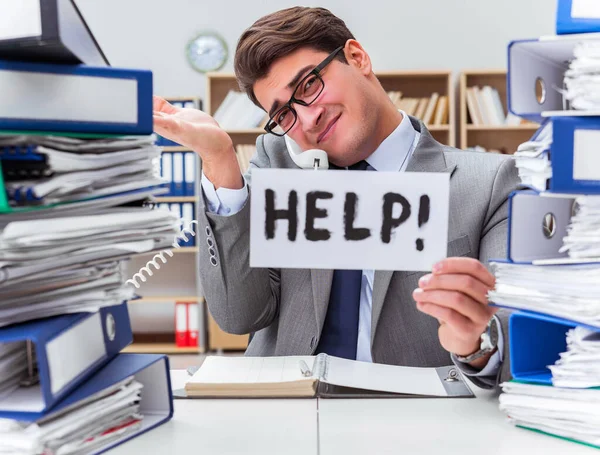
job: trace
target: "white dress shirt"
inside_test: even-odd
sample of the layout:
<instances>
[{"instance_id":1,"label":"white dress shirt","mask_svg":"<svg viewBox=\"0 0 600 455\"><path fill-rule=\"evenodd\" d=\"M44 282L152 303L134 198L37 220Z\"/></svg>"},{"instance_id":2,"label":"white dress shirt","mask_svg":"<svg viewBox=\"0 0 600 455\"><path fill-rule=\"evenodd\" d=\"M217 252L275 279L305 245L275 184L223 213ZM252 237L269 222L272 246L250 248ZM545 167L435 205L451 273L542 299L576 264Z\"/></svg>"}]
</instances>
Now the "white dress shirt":
<instances>
[{"instance_id":1,"label":"white dress shirt","mask_svg":"<svg viewBox=\"0 0 600 455\"><path fill-rule=\"evenodd\" d=\"M399 172L404 171L416 147L421 134L414 129L407 115L401 111L404 117L398 126L365 161L376 171ZM359 323L356 359L360 361L372 362L371 347L371 325L374 270L362 270L362 276L359 314ZM213 184L202 173L202 186L210 212L220 215L232 215L240 211L245 203L248 196L248 190L246 185L241 189L235 190L224 188L215 189ZM478 372L468 365L455 361L457 365L465 374L473 376L495 376L502 361L503 343L502 331L499 332L498 350L490 359L484 369Z\"/></svg>"}]
</instances>

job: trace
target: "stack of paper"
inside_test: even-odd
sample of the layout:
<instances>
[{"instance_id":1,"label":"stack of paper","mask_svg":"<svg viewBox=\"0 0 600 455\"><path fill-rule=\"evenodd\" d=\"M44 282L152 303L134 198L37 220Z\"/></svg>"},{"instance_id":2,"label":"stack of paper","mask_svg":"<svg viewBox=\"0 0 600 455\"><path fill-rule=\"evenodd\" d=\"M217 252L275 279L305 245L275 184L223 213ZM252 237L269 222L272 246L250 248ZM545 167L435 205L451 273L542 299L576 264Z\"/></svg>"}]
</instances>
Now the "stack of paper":
<instances>
[{"instance_id":1,"label":"stack of paper","mask_svg":"<svg viewBox=\"0 0 600 455\"><path fill-rule=\"evenodd\" d=\"M563 246L560 252L567 252L571 258L589 259L597 258L600 263L600 196L581 196L576 199L577 212L573 217L567 231L567 235L564 239Z\"/></svg>"},{"instance_id":2,"label":"stack of paper","mask_svg":"<svg viewBox=\"0 0 600 455\"><path fill-rule=\"evenodd\" d=\"M33 135L0 135L0 157L3 166L7 192L12 206L26 206L61 203L118 194L160 185L164 183L160 178L158 169L161 149L154 145L155 136L142 136L90 139L59 136Z\"/></svg>"},{"instance_id":3,"label":"stack of paper","mask_svg":"<svg viewBox=\"0 0 600 455\"><path fill-rule=\"evenodd\" d=\"M31 455L51 453L63 455L91 453L96 449L109 445L111 441L122 439L126 435L137 431L141 427L143 417L140 412L141 391L143 386L131 377L71 407L45 417L35 422L23 422L0 418L0 453Z\"/></svg>"},{"instance_id":4,"label":"stack of paper","mask_svg":"<svg viewBox=\"0 0 600 455\"><path fill-rule=\"evenodd\" d=\"M553 365L549 366L552 376L552 384L558 387L581 388L600 387L600 332L591 330L582 326L578 326L569 330L567 334L567 351L560 354L560 359Z\"/></svg>"},{"instance_id":5,"label":"stack of paper","mask_svg":"<svg viewBox=\"0 0 600 455\"><path fill-rule=\"evenodd\" d=\"M564 83L566 87L565 98L569 101L572 108L578 110L596 110L600 109L600 40L596 39L590 39L578 43L573 52L574 58L571 62L569 68L565 73Z\"/></svg>"},{"instance_id":6,"label":"stack of paper","mask_svg":"<svg viewBox=\"0 0 600 455\"><path fill-rule=\"evenodd\" d=\"M18 387L21 382L27 377L27 358L26 343L22 342L16 342L12 343L0 343L0 398L8 394Z\"/></svg>"},{"instance_id":7,"label":"stack of paper","mask_svg":"<svg viewBox=\"0 0 600 455\"><path fill-rule=\"evenodd\" d=\"M489 300L499 306L517 309L528 310L568 319L580 323L594 325L600 325L600 267L596 264L578 264L536 265L498 262L491 262L491 266L496 278L496 287L488 293Z\"/></svg>"},{"instance_id":8,"label":"stack of paper","mask_svg":"<svg viewBox=\"0 0 600 455\"><path fill-rule=\"evenodd\" d=\"M172 245L180 226L180 220L171 212L134 207L94 215L11 222L0 232L0 326L46 316L83 311L95 311L104 306L115 305L134 297L133 287L125 284L127 278L122 272L118 259L125 259L132 255L165 249Z\"/></svg>"},{"instance_id":9,"label":"stack of paper","mask_svg":"<svg viewBox=\"0 0 600 455\"><path fill-rule=\"evenodd\" d=\"M552 122L549 121L542 125L530 141L521 144L514 154L515 164L518 169L519 176L523 184L533 188L539 191L545 191L547 188L547 182L552 176L552 171L550 159L550 148L552 144Z\"/></svg>"},{"instance_id":10,"label":"stack of paper","mask_svg":"<svg viewBox=\"0 0 600 455\"><path fill-rule=\"evenodd\" d=\"M500 409L507 414L509 422L515 425L536 430L600 447L600 395L596 389L571 389L540 385L521 383L512 381L502 384L503 394L500 395Z\"/></svg>"}]
</instances>

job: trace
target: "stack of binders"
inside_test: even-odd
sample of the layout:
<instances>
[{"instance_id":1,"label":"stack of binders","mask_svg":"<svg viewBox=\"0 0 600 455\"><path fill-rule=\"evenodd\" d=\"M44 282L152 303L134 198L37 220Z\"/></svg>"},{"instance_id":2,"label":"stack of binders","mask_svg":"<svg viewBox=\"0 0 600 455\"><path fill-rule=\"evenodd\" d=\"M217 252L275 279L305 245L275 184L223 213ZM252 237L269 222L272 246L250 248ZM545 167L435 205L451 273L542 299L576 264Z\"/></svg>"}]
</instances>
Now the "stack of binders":
<instances>
[{"instance_id":1,"label":"stack of binders","mask_svg":"<svg viewBox=\"0 0 600 455\"><path fill-rule=\"evenodd\" d=\"M517 165L524 184L531 189L512 194L509 201L508 259L491 262L497 285L488 295L493 305L515 310L509 321L511 369L513 380L503 384L500 406L514 425L600 448L600 111L595 110L593 103L574 103L567 87L574 75L573 70L581 63L579 50L600 43L598 34L561 35L511 43L509 47L508 93L510 110L513 114L544 123L532 140L522 145L516 153ZM557 33L592 32L600 31L600 9L596 1L559 1ZM589 67L600 63L587 61Z\"/></svg>"},{"instance_id":2,"label":"stack of binders","mask_svg":"<svg viewBox=\"0 0 600 455\"><path fill-rule=\"evenodd\" d=\"M181 222L175 215L148 207L153 196L167 191L159 174L160 151L152 134L152 74L146 71L117 69L106 66L87 66L106 62L103 55L72 0L32 2L8 0L2 13L14 19L9 37L0 36L0 280L0 453L38 454L42 453L83 454L101 453L170 419L173 413L168 360L165 356L121 354L121 350L133 341L126 301L135 297L134 289L126 284L123 263L134 254L158 251L171 245Z\"/></svg>"}]
</instances>

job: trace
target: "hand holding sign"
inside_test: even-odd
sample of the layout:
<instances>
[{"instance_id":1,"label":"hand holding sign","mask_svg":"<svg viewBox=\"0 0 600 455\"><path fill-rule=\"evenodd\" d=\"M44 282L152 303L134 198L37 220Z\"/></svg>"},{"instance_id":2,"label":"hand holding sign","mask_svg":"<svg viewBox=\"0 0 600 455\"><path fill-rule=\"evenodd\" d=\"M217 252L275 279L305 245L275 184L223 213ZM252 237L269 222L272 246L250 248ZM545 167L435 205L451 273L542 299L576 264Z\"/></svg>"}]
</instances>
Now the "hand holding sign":
<instances>
[{"instance_id":1,"label":"hand holding sign","mask_svg":"<svg viewBox=\"0 0 600 455\"><path fill-rule=\"evenodd\" d=\"M495 279L482 263L473 258L447 258L433 267L433 274L423 276L419 282L419 288L415 290L413 294L419 310L436 318L440 321L439 336L442 346L448 351L459 355L466 356L478 350L480 346L480 337L496 310L488 305L487 292L494 287ZM489 355L477 360L472 366L479 368L483 367L489 359Z\"/></svg>"},{"instance_id":2,"label":"hand holding sign","mask_svg":"<svg viewBox=\"0 0 600 455\"><path fill-rule=\"evenodd\" d=\"M251 193L251 233L250 266L255 267L400 270L431 270L432 265L446 256L448 221L449 174L433 173L396 173L348 171L313 171L258 169L253 172L253 183Z\"/></svg>"}]
</instances>

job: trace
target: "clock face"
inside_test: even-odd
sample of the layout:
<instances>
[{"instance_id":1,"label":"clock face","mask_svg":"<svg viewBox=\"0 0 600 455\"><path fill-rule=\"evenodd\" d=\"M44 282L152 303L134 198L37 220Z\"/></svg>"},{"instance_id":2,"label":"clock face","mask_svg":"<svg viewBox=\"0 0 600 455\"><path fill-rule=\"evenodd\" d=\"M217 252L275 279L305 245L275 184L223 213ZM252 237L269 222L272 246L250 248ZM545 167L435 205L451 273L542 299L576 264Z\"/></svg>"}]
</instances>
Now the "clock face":
<instances>
[{"instance_id":1,"label":"clock face","mask_svg":"<svg viewBox=\"0 0 600 455\"><path fill-rule=\"evenodd\" d=\"M186 51L187 59L195 70L202 72L215 71L221 68L226 62L228 53L226 43L219 35L212 33L203 33L198 36L189 42Z\"/></svg>"}]
</instances>

